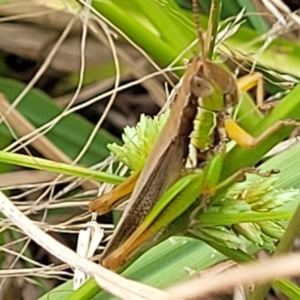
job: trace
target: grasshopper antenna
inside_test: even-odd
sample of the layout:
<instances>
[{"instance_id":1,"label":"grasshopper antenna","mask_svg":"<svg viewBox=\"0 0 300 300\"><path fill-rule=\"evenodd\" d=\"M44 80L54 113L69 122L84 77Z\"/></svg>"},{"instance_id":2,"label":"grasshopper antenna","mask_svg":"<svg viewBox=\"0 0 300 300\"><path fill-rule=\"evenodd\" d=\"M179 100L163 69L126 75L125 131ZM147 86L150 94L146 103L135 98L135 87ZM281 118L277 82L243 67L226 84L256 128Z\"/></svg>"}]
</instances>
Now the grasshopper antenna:
<instances>
[{"instance_id":1,"label":"grasshopper antenna","mask_svg":"<svg viewBox=\"0 0 300 300\"><path fill-rule=\"evenodd\" d=\"M194 15L195 25L199 43L201 54L201 56L203 64L205 64L206 60L206 54L204 41L203 37L203 33L200 26L199 11L199 5L197 1L198 0L192 0L192 7Z\"/></svg>"}]
</instances>

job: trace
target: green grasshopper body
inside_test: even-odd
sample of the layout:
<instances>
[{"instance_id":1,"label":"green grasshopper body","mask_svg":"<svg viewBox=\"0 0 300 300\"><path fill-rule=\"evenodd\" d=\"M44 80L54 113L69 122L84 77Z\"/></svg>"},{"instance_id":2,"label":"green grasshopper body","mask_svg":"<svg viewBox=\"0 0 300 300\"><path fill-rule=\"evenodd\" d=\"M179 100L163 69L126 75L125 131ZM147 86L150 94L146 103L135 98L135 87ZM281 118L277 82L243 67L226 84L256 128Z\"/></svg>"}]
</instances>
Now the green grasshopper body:
<instances>
[{"instance_id":1,"label":"green grasshopper body","mask_svg":"<svg viewBox=\"0 0 300 300\"><path fill-rule=\"evenodd\" d=\"M234 79L231 74L212 62L203 62L199 55L192 60L185 73L177 97L176 101L172 109L168 120L161 132L147 160L143 170L137 182L125 212L117 227L115 235L104 254L103 265L111 269L116 269L122 264L127 256L127 251L119 254L119 246L127 243L128 239L144 220L163 193L167 189L179 178L184 168L185 163L188 156L188 147L192 136L192 140L208 140L209 142L203 143L203 148L196 145L197 149L200 153L205 155L209 152L214 151L215 145L223 141L226 135L223 127L220 129L219 115L223 115L227 108L226 98L232 99L237 96L237 87ZM212 119L216 120L216 124L210 129L210 134L202 134L201 129L206 120L197 119L198 125L194 130L194 120L197 114L197 100L202 99L200 105L204 105L209 102L208 108L204 107L201 108L200 114L209 114ZM207 66L216 69L221 78L227 80L226 84L218 85L212 77L211 70L207 71ZM217 88L217 92L215 95L215 88ZM215 111L211 111L212 107Z\"/></svg>"}]
</instances>

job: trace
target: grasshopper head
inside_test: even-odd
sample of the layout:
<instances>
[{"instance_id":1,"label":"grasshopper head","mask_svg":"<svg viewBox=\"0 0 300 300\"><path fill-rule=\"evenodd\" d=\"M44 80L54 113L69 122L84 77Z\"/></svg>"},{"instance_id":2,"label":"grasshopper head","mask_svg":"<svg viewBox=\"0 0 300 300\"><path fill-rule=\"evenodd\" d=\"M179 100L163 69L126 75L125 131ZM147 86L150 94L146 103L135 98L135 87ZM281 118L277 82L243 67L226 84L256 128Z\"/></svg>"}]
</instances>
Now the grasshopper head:
<instances>
[{"instance_id":1,"label":"grasshopper head","mask_svg":"<svg viewBox=\"0 0 300 300\"><path fill-rule=\"evenodd\" d=\"M195 96L199 98L203 98L208 97L212 95L214 91L213 84L212 84L210 79L205 75L205 66L203 62L198 58L200 57L196 57L193 61L192 64L197 64L197 70L194 75L191 79L190 85L191 91Z\"/></svg>"}]
</instances>

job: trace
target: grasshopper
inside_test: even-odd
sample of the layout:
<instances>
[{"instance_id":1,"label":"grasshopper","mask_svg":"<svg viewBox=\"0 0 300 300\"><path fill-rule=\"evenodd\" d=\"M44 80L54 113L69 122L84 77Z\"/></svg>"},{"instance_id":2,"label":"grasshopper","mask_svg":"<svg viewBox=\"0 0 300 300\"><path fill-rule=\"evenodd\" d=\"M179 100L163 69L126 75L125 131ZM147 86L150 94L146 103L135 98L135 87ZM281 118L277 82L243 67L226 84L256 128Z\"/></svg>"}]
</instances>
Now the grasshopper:
<instances>
[{"instance_id":1,"label":"grasshopper","mask_svg":"<svg viewBox=\"0 0 300 300\"><path fill-rule=\"evenodd\" d=\"M219 182L223 158L226 151L226 143L230 139L245 148L253 148L279 129L282 125L293 126L299 126L297 122L292 120L278 121L257 137L253 137L240 127L230 115L230 108L236 105L239 99L239 90L237 81L230 73L217 64L207 59L205 47L199 22L196 23L201 53L193 58L188 65L183 77L175 102L171 110L170 116L158 137L141 173L132 175L129 179L117 187L112 193L96 199L91 202L90 207L92 211L102 212L109 209L119 198L127 195L133 190L127 206L111 240L103 255L102 263L105 267L116 270L127 260L129 255L150 235L140 229L144 220L159 199L181 176L187 160L190 142L197 149L200 163L204 168L198 181L198 194L211 196L221 187L233 182L246 172L258 172L253 168L247 168L239 171L224 182ZM253 81L251 77L246 83L252 87ZM168 222L173 221L177 216L168 217ZM197 3L193 1L194 11L197 11ZM254 78L259 80L262 76L256 74ZM272 172L259 174L269 176ZM185 204L185 209L193 203ZM164 226L160 224L160 229Z\"/></svg>"}]
</instances>

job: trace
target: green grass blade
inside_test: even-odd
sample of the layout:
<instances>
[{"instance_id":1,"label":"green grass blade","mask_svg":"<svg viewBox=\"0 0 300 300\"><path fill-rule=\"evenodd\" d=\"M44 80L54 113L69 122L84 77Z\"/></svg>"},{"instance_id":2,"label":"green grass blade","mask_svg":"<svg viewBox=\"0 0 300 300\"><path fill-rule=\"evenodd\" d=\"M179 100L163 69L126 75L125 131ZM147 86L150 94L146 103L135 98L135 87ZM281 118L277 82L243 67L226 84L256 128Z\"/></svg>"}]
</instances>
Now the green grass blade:
<instances>
[{"instance_id":1,"label":"green grass blade","mask_svg":"<svg viewBox=\"0 0 300 300\"><path fill-rule=\"evenodd\" d=\"M205 213L201 214L201 217L199 221L199 225L206 227L207 226L213 226L237 224L247 222L261 222L273 220L283 220L290 219L295 211L293 210L289 210L287 211L269 212L265 212L239 213L238 215L235 213L228 213L224 212L220 213Z\"/></svg>"},{"instance_id":2,"label":"green grass blade","mask_svg":"<svg viewBox=\"0 0 300 300\"><path fill-rule=\"evenodd\" d=\"M147 284L160 288L164 288L179 281L197 276L197 272L204 270L225 258L225 257L204 243L198 240L186 237L172 237L171 239L156 246L144 254L124 271L122 275L131 279L141 281ZM79 294L77 290L69 297L63 299L74 300L90 300L90 293L87 291L85 295ZM96 300L108 300L117 299L114 297L109 297L107 293L102 290L98 295L93 297ZM93 285L97 287L99 292L99 288L94 280L89 280L88 286ZM44 298L38 300L44 300Z\"/></svg>"},{"instance_id":3,"label":"green grass blade","mask_svg":"<svg viewBox=\"0 0 300 300\"><path fill-rule=\"evenodd\" d=\"M300 299L300 288L294 283L288 280L282 279L283 280L273 282L272 286L280 291L288 297L289 298L287 299L296 300Z\"/></svg>"},{"instance_id":4,"label":"green grass blade","mask_svg":"<svg viewBox=\"0 0 300 300\"><path fill-rule=\"evenodd\" d=\"M144 4L138 3L143 7L142 11L147 10L147 5L150 5L151 10L156 12L161 17L166 16L168 23L168 30L172 30L172 34L162 34L169 37L166 41L161 37L160 32L164 32L164 19L157 20L154 25L160 25L160 28L156 28L157 32L153 31L153 28L147 27L147 22L141 20L145 17L139 10L137 15L134 10L127 9L125 1L106 1L105 5L103 5L102 1L94 1L93 6L97 11L118 28L130 39L140 47L146 50L149 55L158 63L162 66L166 66L171 63L184 48L192 41L195 36L193 32L187 29L183 32L182 28L177 32L181 32L180 36L186 40L179 45L179 43L175 42L177 38L176 33L176 29L178 26L178 20L174 17L172 23L170 17L168 16L164 7L157 2L150 0L144 0Z\"/></svg>"},{"instance_id":5,"label":"green grass blade","mask_svg":"<svg viewBox=\"0 0 300 300\"><path fill-rule=\"evenodd\" d=\"M72 159L76 157L85 144L93 129L93 125L78 115L73 113L63 118L45 135L48 139L68 156ZM51 98L37 89L31 89L18 105L16 109L34 126L38 128L50 121L61 114L62 110L63 109L54 104ZM97 163L105 158L110 154L106 146L108 143L115 142L119 142L117 139L104 130L99 130L87 151L80 161L81 164L91 165ZM0 78L0 92L4 94L8 101L12 103L25 87L25 85L19 82L10 79ZM4 129L3 124L0 128L2 134L8 134L8 131Z\"/></svg>"},{"instance_id":6,"label":"green grass blade","mask_svg":"<svg viewBox=\"0 0 300 300\"><path fill-rule=\"evenodd\" d=\"M68 164L60 163L44 159L19 154L11 153L0 151L0 162L37 169L56 173L85 178L102 182L106 182L116 184L123 182L124 178L111 174L104 172L97 171L82 167L69 165Z\"/></svg>"}]
</instances>

